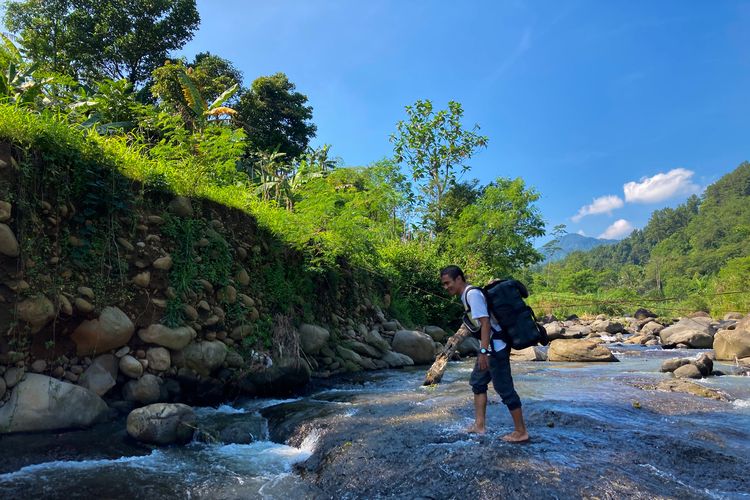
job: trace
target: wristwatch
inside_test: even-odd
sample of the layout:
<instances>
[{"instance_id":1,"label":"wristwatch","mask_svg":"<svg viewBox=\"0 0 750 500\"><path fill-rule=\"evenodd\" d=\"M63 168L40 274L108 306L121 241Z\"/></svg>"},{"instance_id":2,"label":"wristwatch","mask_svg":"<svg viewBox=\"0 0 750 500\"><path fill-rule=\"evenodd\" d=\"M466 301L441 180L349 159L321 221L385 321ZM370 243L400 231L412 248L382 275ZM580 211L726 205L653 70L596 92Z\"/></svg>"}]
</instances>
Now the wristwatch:
<instances>
[{"instance_id":1,"label":"wristwatch","mask_svg":"<svg viewBox=\"0 0 750 500\"><path fill-rule=\"evenodd\" d=\"M484 348L480 348L480 354L486 355L490 355L490 351L488 349Z\"/></svg>"}]
</instances>

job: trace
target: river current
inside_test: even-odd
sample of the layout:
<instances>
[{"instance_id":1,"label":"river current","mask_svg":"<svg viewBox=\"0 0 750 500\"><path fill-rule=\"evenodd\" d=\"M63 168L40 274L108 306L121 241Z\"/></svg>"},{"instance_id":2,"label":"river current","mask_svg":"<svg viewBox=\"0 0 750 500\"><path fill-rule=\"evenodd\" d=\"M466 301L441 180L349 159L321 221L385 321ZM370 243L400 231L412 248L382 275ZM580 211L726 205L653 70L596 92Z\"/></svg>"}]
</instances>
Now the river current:
<instances>
[{"instance_id":1,"label":"river current","mask_svg":"<svg viewBox=\"0 0 750 500\"><path fill-rule=\"evenodd\" d=\"M695 356L700 352L613 345L619 363L579 363L513 362L513 371L532 439L528 445L510 445L498 439L511 430L510 416L496 394L491 392L486 436L469 435L462 431L472 421L473 409L468 379L474 360L451 363L440 385L421 387L426 367L363 373L335 380L319 381L306 396L290 400L241 400L216 408L197 408L199 426L233 426L253 436L250 444L195 441L184 447L147 448L127 440L122 420L87 430L53 434L12 435L0 438L0 455L9 459L0 464L0 498L192 498L462 498L470 496L482 498L750 498L750 377L732 375L733 366L716 363L714 368L728 374L696 382L721 392L727 400L714 400L687 394L653 390L655 384L672 376L658 371L665 358Z\"/></svg>"}]
</instances>

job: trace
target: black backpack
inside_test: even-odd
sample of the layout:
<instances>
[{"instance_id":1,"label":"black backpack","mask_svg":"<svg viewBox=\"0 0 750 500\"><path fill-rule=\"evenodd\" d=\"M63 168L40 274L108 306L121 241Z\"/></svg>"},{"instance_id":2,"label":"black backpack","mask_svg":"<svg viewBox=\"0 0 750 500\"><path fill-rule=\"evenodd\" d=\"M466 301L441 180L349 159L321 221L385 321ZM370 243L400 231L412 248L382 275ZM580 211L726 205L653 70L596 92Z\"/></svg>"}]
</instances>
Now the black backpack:
<instances>
[{"instance_id":1,"label":"black backpack","mask_svg":"<svg viewBox=\"0 0 750 500\"><path fill-rule=\"evenodd\" d=\"M517 350L540 344L545 346L549 343L545 328L537 323L533 310L522 300L528 297L528 291L522 283L516 280L510 279L492 282L484 287L469 287L479 289L487 301L488 310L502 328L501 332L493 332L493 338L499 338L512 348ZM481 331L469 321L468 316L469 308L464 316L464 323L476 338L480 337Z\"/></svg>"}]
</instances>

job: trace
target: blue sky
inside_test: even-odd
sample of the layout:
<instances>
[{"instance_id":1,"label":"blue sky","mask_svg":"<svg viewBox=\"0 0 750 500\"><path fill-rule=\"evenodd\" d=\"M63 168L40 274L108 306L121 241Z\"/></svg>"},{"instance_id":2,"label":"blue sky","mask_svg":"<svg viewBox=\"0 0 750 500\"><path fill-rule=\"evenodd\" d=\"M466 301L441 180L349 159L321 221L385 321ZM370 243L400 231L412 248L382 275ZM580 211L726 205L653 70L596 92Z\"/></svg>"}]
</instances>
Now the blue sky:
<instances>
[{"instance_id":1,"label":"blue sky","mask_svg":"<svg viewBox=\"0 0 750 500\"><path fill-rule=\"evenodd\" d=\"M490 145L472 160L469 176L487 183L498 177L521 177L542 195L538 205L549 227L566 223L569 231L623 238L631 228L644 227L653 209L675 206L748 159L748 125L750 117L750 1L651 0L491 1L454 2L431 0L369 1L287 0L197 0L202 20L197 36L179 53L188 57L205 50L232 60L244 73L246 86L256 77L282 71L308 96L319 132L315 144L329 143L347 165L364 165L393 154L388 138L404 115L404 106L418 99L430 99L442 109L450 99L463 103L466 125L479 124Z\"/></svg>"}]
</instances>

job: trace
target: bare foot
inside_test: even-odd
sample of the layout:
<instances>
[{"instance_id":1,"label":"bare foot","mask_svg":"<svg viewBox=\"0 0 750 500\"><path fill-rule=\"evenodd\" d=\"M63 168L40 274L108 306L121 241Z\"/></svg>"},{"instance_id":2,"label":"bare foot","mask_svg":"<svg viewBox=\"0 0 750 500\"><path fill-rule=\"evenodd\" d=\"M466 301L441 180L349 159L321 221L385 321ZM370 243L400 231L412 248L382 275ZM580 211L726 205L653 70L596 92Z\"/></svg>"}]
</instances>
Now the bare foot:
<instances>
[{"instance_id":1,"label":"bare foot","mask_svg":"<svg viewBox=\"0 0 750 500\"><path fill-rule=\"evenodd\" d=\"M521 443L528 442L530 438L527 432L514 431L502 437L502 440L511 443Z\"/></svg>"},{"instance_id":2,"label":"bare foot","mask_svg":"<svg viewBox=\"0 0 750 500\"><path fill-rule=\"evenodd\" d=\"M471 434L485 434L486 431L484 427L479 427L475 424L472 424L472 425L464 429L464 432Z\"/></svg>"}]
</instances>

